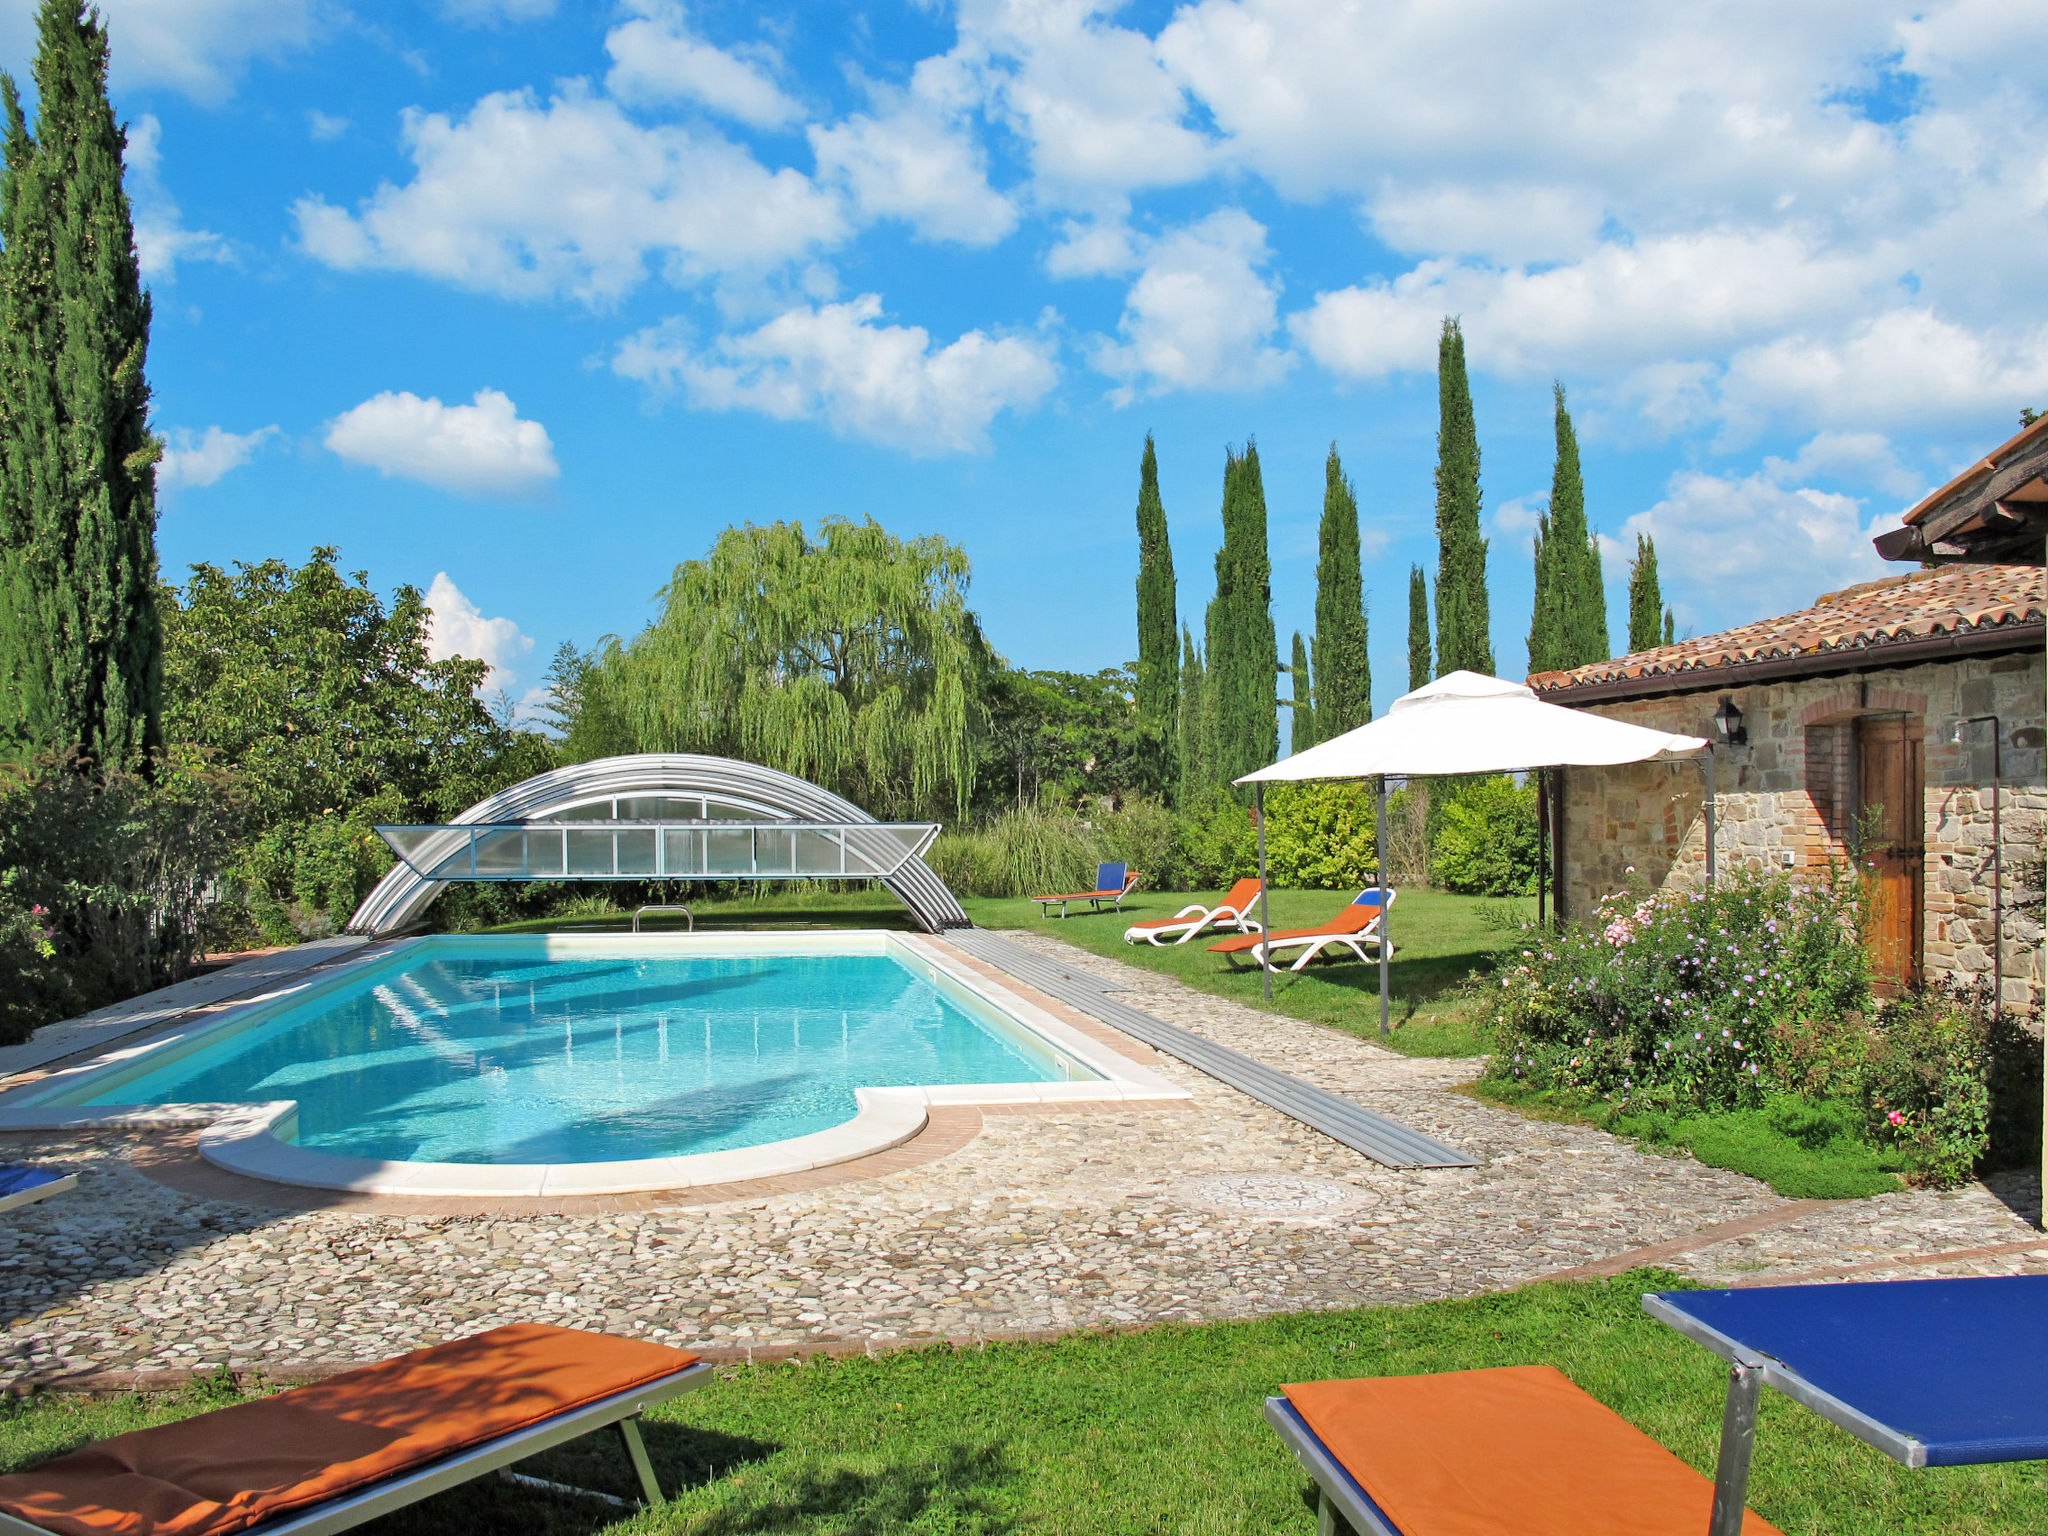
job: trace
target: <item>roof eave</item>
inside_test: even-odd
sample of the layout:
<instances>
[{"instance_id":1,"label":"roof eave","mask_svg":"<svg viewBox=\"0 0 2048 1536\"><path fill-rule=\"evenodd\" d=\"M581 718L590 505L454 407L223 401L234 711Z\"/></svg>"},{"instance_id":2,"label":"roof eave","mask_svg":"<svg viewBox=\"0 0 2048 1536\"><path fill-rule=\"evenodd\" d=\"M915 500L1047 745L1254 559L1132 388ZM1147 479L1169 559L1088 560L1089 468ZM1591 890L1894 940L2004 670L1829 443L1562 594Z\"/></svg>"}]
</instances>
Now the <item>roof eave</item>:
<instances>
[{"instance_id":1,"label":"roof eave","mask_svg":"<svg viewBox=\"0 0 2048 1536\"><path fill-rule=\"evenodd\" d=\"M1696 693L1770 682L1880 670L1964 656L1977 656L2041 648L2048 626L2033 619L1986 626L1952 634L1847 647L1751 661L1629 677L1601 679L1562 687L1536 689L1540 699L1565 706Z\"/></svg>"}]
</instances>

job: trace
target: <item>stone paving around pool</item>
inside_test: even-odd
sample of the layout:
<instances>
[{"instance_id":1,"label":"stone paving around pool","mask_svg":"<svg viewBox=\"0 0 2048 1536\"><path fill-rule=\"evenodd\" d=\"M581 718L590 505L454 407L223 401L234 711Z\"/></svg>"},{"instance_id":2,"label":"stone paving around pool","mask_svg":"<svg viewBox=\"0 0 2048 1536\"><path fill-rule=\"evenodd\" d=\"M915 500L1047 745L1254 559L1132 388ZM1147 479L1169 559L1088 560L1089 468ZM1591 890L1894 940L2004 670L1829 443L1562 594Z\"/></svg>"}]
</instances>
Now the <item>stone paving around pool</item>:
<instances>
[{"instance_id":1,"label":"stone paving around pool","mask_svg":"<svg viewBox=\"0 0 2048 1536\"><path fill-rule=\"evenodd\" d=\"M1749 1178L1638 1150L1598 1131L1523 1119L1455 1092L1477 1062L1407 1059L1328 1028L1260 1012L1028 933L1012 938L1129 986L1122 998L1480 1155L1471 1170L1390 1171L1175 1061L1160 1066L1195 1097L1163 1104L987 1113L977 1136L935 1158L857 1181L758 1197L576 1213L354 1208L282 1210L184 1192L139 1171L129 1137L0 1136L0 1156L78 1171L77 1191L0 1218L0 1387L59 1380L149 1384L223 1366L289 1379L523 1318L628 1333L740 1358L812 1348L857 1349L1430 1299L1495 1290L1557 1272L1623 1268L1636 1251L1714 1282L2008 1272L2048 1265L2048 1241L2030 1224L2039 1191L2024 1177L1947 1194L1909 1192L1856 1203L1787 1202Z\"/></svg>"}]
</instances>

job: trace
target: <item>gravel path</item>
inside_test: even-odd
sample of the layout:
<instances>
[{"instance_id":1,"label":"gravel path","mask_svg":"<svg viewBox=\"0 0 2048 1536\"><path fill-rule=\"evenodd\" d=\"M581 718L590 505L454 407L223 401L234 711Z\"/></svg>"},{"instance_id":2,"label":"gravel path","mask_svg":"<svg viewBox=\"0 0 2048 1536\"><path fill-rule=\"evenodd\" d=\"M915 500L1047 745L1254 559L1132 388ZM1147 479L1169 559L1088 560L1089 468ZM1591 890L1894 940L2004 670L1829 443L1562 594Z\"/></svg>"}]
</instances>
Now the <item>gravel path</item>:
<instances>
[{"instance_id":1,"label":"gravel path","mask_svg":"<svg viewBox=\"0 0 2048 1536\"><path fill-rule=\"evenodd\" d=\"M1124 999L1479 1154L1474 1170L1390 1171L1175 1061L1161 1068L1196 1094L1191 1101L1086 1112L990 1113L972 1142L931 1162L873 1179L756 1199L588 1214L268 1209L182 1193L137 1171L128 1137L0 1136L0 1156L78 1171L79 1190L0 1219L0 1385L219 1368L307 1375L520 1318L604 1329L735 1354L1013 1335L1425 1299L1494 1290L1785 1207L1765 1186L1738 1175L1639 1150L1594 1130L1526 1120L1453 1091L1478 1062L1406 1059L1334 1030L1257 1011L1031 934L1010 937L1128 984ZM2024 1186L1951 1195L1906 1194L1843 1204L1684 1256L1680 1266L1721 1282L2030 1239ZM1978 1263L2042 1263L2010 1254Z\"/></svg>"}]
</instances>

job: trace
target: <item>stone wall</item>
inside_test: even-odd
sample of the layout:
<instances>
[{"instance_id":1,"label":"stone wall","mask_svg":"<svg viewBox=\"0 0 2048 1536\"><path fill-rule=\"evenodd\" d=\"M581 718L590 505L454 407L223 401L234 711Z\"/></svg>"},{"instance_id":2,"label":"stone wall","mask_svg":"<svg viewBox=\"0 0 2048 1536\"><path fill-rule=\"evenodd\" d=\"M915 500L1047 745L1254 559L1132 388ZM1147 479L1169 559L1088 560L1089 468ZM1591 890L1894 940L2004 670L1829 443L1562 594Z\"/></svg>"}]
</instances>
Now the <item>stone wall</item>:
<instances>
[{"instance_id":1,"label":"stone wall","mask_svg":"<svg viewBox=\"0 0 2048 1536\"><path fill-rule=\"evenodd\" d=\"M1923 963L1928 979L1986 976L1992 971L1993 918L1991 726L1969 726L1960 745L1950 740L1958 719L1996 713L2003 728L2004 970L2007 1006L2038 1012L2044 993L2040 909L2015 910L2014 896L2037 891L2048 790L2042 749L2044 656L2033 653L1960 659L1869 673L1587 706L1595 712L1644 725L1713 739L1712 716L1725 697L1743 712L1749 745L1714 753L1718 787L1716 853L1721 870L1819 869L1847 855L1859 812L1855 722L1859 717L1902 714L1922 722L1925 849ZM1706 844L1703 765L1688 762L1564 771L1563 892L1566 916L1583 917L1607 893L1645 887L1697 888L1704 880ZM2032 865L2034 885L2019 876Z\"/></svg>"}]
</instances>

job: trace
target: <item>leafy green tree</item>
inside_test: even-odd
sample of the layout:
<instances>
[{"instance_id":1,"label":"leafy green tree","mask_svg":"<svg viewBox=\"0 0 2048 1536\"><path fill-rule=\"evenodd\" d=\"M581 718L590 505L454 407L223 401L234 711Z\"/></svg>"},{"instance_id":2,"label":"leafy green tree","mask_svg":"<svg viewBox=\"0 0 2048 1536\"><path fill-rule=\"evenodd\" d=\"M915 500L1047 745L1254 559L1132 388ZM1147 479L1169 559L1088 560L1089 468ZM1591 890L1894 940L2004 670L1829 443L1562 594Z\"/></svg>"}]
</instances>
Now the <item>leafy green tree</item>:
<instances>
[{"instance_id":1,"label":"leafy green tree","mask_svg":"<svg viewBox=\"0 0 2048 1536\"><path fill-rule=\"evenodd\" d=\"M899 540L875 522L827 518L814 539L796 522L725 529L704 559L683 562L662 592L662 615L630 643L610 642L585 681L588 697L624 725L636 750L705 752L750 760L810 779L883 817L965 810L972 794L985 716L984 693L995 661L965 600L970 573L965 552L938 536Z\"/></svg>"},{"instance_id":2,"label":"leafy green tree","mask_svg":"<svg viewBox=\"0 0 2048 1536\"><path fill-rule=\"evenodd\" d=\"M430 660L426 648L429 609L417 588L400 586L388 607L359 572L345 577L336 568L336 549L320 546L300 568L276 559L224 568L199 563L182 589L164 589L166 732L174 750L239 774L250 836L241 866L252 913L268 936L281 938L341 923L391 861L373 825L450 816L504 784L552 763L513 753L521 738L505 731L475 694L488 664L464 658Z\"/></svg>"},{"instance_id":3,"label":"leafy green tree","mask_svg":"<svg viewBox=\"0 0 2048 1536\"><path fill-rule=\"evenodd\" d=\"M1211 718L1207 706L1207 690L1203 659L1187 626L1182 629L1183 652L1179 693L1179 804L1192 807L1214 784L1213 755L1210 743Z\"/></svg>"},{"instance_id":4,"label":"leafy green tree","mask_svg":"<svg viewBox=\"0 0 2048 1536\"><path fill-rule=\"evenodd\" d=\"M1657 557L1653 539L1638 533L1636 555L1631 567L1629 589L1629 647L1631 652L1652 649L1669 642L1666 637L1671 627L1660 589Z\"/></svg>"},{"instance_id":5,"label":"leafy green tree","mask_svg":"<svg viewBox=\"0 0 2048 1536\"><path fill-rule=\"evenodd\" d=\"M144 374L151 306L140 285L129 204L122 186L123 133L106 95L107 32L78 0L44 0L38 14L37 119L31 134L13 79L0 75L5 114L5 171L0 176L0 586L0 755L20 763L40 753L77 752L102 770L140 764L159 745L160 635L155 600L155 464L162 447L147 429L149 390Z\"/></svg>"},{"instance_id":6,"label":"leafy green tree","mask_svg":"<svg viewBox=\"0 0 2048 1536\"><path fill-rule=\"evenodd\" d=\"M1357 506L1352 485L1345 475L1334 443L1326 461L1325 503L1319 534L1314 660L1316 669L1315 715L1317 739L1328 739L1359 727L1372 719L1368 623L1365 613Z\"/></svg>"},{"instance_id":7,"label":"leafy green tree","mask_svg":"<svg viewBox=\"0 0 2048 1536\"><path fill-rule=\"evenodd\" d=\"M1457 319L1445 318L1440 339L1438 463L1435 478L1439 560L1436 584L1437 675L1463 669L1490 675L1494 669L1486 572L1487 542L1480 535L1480 457L1461 330Z\"/></svg>"},{"instance_id":8,"label":"leafy green tree","mask_svg":"<svg viewBox=\"0 0 2048 1536\"><path fill-rule=\"evenodd\" d=\"M1408 689L1413 691L1427 685L1433 679L1428 587L1426 574L1420 565L1411 566L1409 595L1408 658Z\"/></svg>"},{"instance_id":9,"label":"leafy green tree","mask_svg":"<svg viewBox=\"0 0 2048 1536\"><path fill-rule=\"evenodd\" d=\"M1221 786L1274 760L1278 746L1277 687L1279 664L1276 633L1271 617L1267 514L1256 444L1248 441L1243 454L1226 453L1223 508L1224 541L1215 558L1216 595L1209 611L1206 651L1208 706L1213 712L1214 781Z\"/></svg>"},{"instance_id":10,"label":"leafy green tree","mask_svg":"<svg viewBox=\"0 0 2048 1536\"><path fill-rule=\"evenodd\" d=\"M34 1028L179 980L207 945L224 937L216 923L221 889L246 829L241 777L176 755L154 764L152 778L99 764L90 775L65 758L44 756L28 764L0 766L0 1046L24 1039Z\"/></svg>"},{"instance_id":11,"label":"leafy green tree","mask_svg":"<svg viewBox=\"0 0 2048 1536\"><path fill-rule=\"evenodd\" d=\"M990 752L983 765L985 801L1019 809L1052 799L1071 806L1094 800L1113 806L1140 789L1149 788L1149 777L1140 761L1144 747L1156 739L1141 729L1136 702L1137 677L1130 668L1108 668L1092 675L1052 670L1028 671L1003 669L994 676L988 698Z\"/></svg>"},{"instance_id":12,"label":"leafy green tree","mask_svg":"<svg viewBox=\"0 0 2048 1536\"><path fill-rule=\"evenodd\" d=\"M1147 434L1141 465L1141 482L1136 514L1140 559L1136 596L1138 641L1137 708L1139 724L1162 744L1170 743L1175 729L1178 699L1178 621L1176 611L1176 586L1167 520L1159 493L1156 454L1152 435ZM1167 765L1161 764L1161 778L1167 775Z\"/></svg>"},{"instance_id":13,"label":"leafy green tree","mask_svg":"<svg viewBox=\"0 0 2048 1536\"><path fill-rule=\"evenodd\" d=\"M1585 516L1583 482L1574 428L1561 383L1555 386L1556 458L1550 504L1539 525L1535 554L1535 594L1529 643L1529 671L1534 672L1573 668L1606 658L1610 655L1604 582L1598 548Z\"/></svg>"},{"instance_id":14,"label":"leafy green tree","mask_svg":"<svg viewBox=\"0 0 2048 1536\"><path fill-rule=\"evenodd\" d=\"M1312 674L1308 647L1301 633L1297 631L1293 633L1291 664L1289 670L1291 678L1291 720L1290 743L1292 751L1298 753L1314 745L1320 740L1315 681Z\"/></svg>"}]
</instances>

